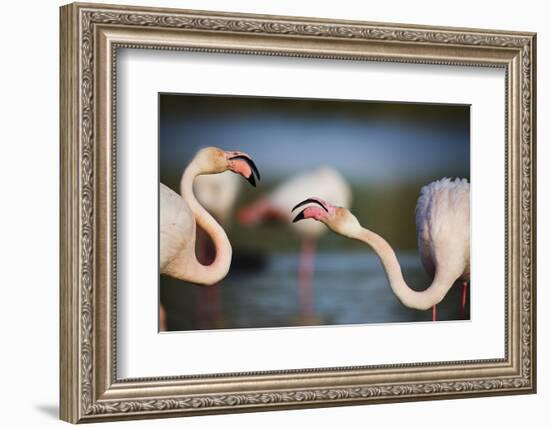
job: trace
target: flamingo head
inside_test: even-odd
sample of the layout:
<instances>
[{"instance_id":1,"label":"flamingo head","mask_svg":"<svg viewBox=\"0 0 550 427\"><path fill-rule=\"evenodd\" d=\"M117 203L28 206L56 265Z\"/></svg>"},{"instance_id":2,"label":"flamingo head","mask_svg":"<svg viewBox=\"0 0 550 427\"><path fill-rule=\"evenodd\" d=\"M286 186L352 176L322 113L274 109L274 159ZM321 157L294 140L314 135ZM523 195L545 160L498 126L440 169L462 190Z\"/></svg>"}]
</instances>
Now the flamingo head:
<instances>
[{"instance_id":1,"label":"flamingo head","mask_svg":"<svg viewBox=\"0 0 550 427\"><path fill-rule=\"evenodd\" d=\"M200 150L196 155L195 160L199 165L202 170L207 171L212 174L219 173L229 170L235 173L242 175L252 186L256 187L256 179L260 181L260 175L256 166L250 156L246 153L238 151L225 151L215 147L209 147Z\"/></svg>"},{"instance_id":2,"label":"flamingo head","mask_svg":"<svg viewBox=\"0 0 550 427\"><path fill-rule=\"evenodd\" d=\"M356 217L346 208L335 206L322 199L315 197L311 197L299 203L292 209L292 212L300 208L306 206L294 218L292 222L294 223L301 220L312 219L323 223L336 233L351 237L356 234L360 226Z\"/></svg>"}]
</instances>

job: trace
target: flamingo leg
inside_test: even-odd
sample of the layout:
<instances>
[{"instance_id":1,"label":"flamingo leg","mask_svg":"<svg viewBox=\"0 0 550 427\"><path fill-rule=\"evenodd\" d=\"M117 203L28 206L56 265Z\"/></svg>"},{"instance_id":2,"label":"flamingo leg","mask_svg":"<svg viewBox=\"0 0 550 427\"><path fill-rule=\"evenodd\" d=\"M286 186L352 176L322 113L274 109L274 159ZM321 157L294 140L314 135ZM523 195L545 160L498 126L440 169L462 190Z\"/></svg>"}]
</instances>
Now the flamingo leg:
<instances>
[{"instance_id":1,"label":"flamingo leg","mask_svg":"<svg viewBox=\"0 0 550 427\"><path fill-rule=\"evenodd\" d=\"M206 304L208 303L208 299L205 294L208 288L198 288L196 295L196 317L197 327L200 329L205 329L207 326L207 315Z\"/></svg>"},{"instance_id":2,"label":"flamingo leg","mask_svg":"<svg viewBox=\"0 0 550 427\"><path fill-rule=\"evenodd\" d=\"M160 304L159 307L159 331L162 332L166 331L167 328L166 323L166 315L165 310L162 304Z\"/></svg>"},{"instance_id":3,"label":"flamingo leg","mask_svg":"<svg viewBox=\"0 0 550 427\"><path fill-rule=\"evenodd\" d=\"M199 329L208 329L219 326L220 323L223 316L222 311L221 295L220 294L219 283L211 286L200 287L197 291L197 323Z\"/></svg>"},{"instance_id":4,"label":"flamingo leg","mask_svg":"<svg viewBox=\"0 0 550 427\"><path fill-rule=\"evenodd\" d=\"M210 287L211 293L210 292L211 304L211 311L213 323L213 326L217 328L223 326L223 311L221 291L218 284L217 284Z\"/></svg>"},{"instance_id":5,"label":"flamingo leg","mask_svg":"<svg viewBox=\"0 0 550 427\"><path fill-rule=\"evenodd\" d=\"M316 247L315 241L311 239L304 239L302 242L301 252L299 264L299 291L300 311L301 317L310 317L313 313L313 292L312 283L314 268L314 259Z\"/></svg>"},{"instance_id":6,"label":"flamingo leg","mask_svg":"<svg viewBox=\"0 0 550 427\"><path fill-rule=\"evenodd\" d=\"M432 310L432 321L436 322L435 321L437 320L437 312L436 305L433 305Z\"/></svg>"},{"instance_id":7,"label":"flamingo leg","mask_svg":"<svg viewBox=\"0 0 550 427\"><path fill-rule=\"evenodd\" d=\"M463 320L465 317L465 309L467 294L467 288L468 284L467 281L464 281L463 284L462 292L461 305L461 314Z\"/></svg>"}]
</instances>

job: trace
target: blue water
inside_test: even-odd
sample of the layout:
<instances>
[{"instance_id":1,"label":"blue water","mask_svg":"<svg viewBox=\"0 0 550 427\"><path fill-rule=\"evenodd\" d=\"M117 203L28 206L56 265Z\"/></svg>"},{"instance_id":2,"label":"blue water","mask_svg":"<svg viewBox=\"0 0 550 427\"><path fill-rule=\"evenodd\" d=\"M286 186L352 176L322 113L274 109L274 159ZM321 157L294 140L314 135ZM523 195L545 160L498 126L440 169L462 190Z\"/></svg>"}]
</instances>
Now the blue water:
<instances>
[{"instance_id":1,"label":"blue water","mask_svg":"<svg viewBox=\"0 0 550 427\"><path fill-rule=\"evenodd\" d=\"M168 319L168 331L270 327L335 325L404 322L431 321L432 311L419 311L405 308L393 294L378 258L367 252L323 252L316 255L314 277L312 283L310 304L301 303L298 270L299 253L270 254L262 267L252 271L234 269L220 284L209 287L197 286L161 276L161 300L166 310ZM418 290L426 288L430 282L421 265L416 252L398 254L405 279L410 286ZM463 286L457 282L437 308L437 320L462 320L460 305ZM469 319L469 291L465 317Z\"/></svg>"}]
</instances>

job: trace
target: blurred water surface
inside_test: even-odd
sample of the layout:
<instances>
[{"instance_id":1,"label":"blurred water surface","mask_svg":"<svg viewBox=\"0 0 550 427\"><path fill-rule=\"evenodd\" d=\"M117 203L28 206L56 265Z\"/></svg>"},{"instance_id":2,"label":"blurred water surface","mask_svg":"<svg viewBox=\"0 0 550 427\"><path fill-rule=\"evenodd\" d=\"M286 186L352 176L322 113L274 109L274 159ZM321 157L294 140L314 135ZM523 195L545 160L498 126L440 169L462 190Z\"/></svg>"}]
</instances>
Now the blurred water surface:
<instances>
[{"instance_id":1,"label":"blurred water surface","mask_svg":"<svg viewBox=\"0 0 550 427\"><path fill-rule=\"evenodd\" d=\"M402 322L431 321L431 310L423 312L404 307L393 293L377 257L366 249L364 253L321 252L317 255L313 289L313 312L304 314L299 307L298 253L285 253L271 254L263 269L254 272L232 271L226 279L214 287L206 288L163 277L161 284L161 300L170 314L168 330L183 330L266 327L333 325ZM415 252L398 254L406 281L414 289L421 290L431 282L424 272ZM437 308L438 320L461 320L460 304L462 292L462 285L457 283ZM202 305L196 303L204 292ZM469 314L469 302L465 310Z\"/></svg>"}]
</instances>

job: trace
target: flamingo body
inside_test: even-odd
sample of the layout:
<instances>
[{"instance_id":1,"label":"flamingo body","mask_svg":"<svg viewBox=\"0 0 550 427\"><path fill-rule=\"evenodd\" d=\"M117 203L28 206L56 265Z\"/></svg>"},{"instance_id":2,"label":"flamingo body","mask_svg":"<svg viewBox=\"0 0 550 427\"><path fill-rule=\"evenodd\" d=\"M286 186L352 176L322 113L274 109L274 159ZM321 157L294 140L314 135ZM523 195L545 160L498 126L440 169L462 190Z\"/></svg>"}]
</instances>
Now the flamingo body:
<instances>
[{"instance_id":1,"label":"flamingo body","mask_svg":"<svg viewBox=\"0 0 550 427\"><path fill-rule=\"evenodd\" d=\"M437 270L443 270L456 274L459 279L468 281L470 274L470 209L469 184L466 179L455 179L444 178L422 187L416 208L416 223L418 247L422 263L426 271L433 279Z\"/></svg>"},{"instance_id":2,"label":"flamingo body","mask_svg":"<svg viewBox=\"0 0 550 427\"><path fill-rule=\"evenodd\" d=\"M167 265L178 255L183 251L187 251L193 247L194 237L196 234L196 223L192 212L187 204L181 196L162 183L160 183L160 204L161 208L159 212L160 218L160 273L164 275L167 271Z\"/></svg>"},{"instance_id":3,"label":"flamingo body","mask_svg":"<svg viewBox=\"0 0 550 427\"><path fill-rule=\"evenodd\" d=\"M292 210L302 206L307 206L292 220L295 222L310 218L323 223L335 232L349 238L359 240L371 246L381 260L393 292L405 306L419 310L426 310L438 304L457 280L470 281L470 190L468 180L443 178L422 188L416 209L417 239L422 262L427 272L432 278L432 282L424 291L416 291L410 288L404 280L399 262L395 253L387 241L377 234L361 226L357 218L346 208L335 206L319 198L311 197L296 205ZM463 293L462 307L464 309L465 293Z\"/></svg>"}]
</instances>

